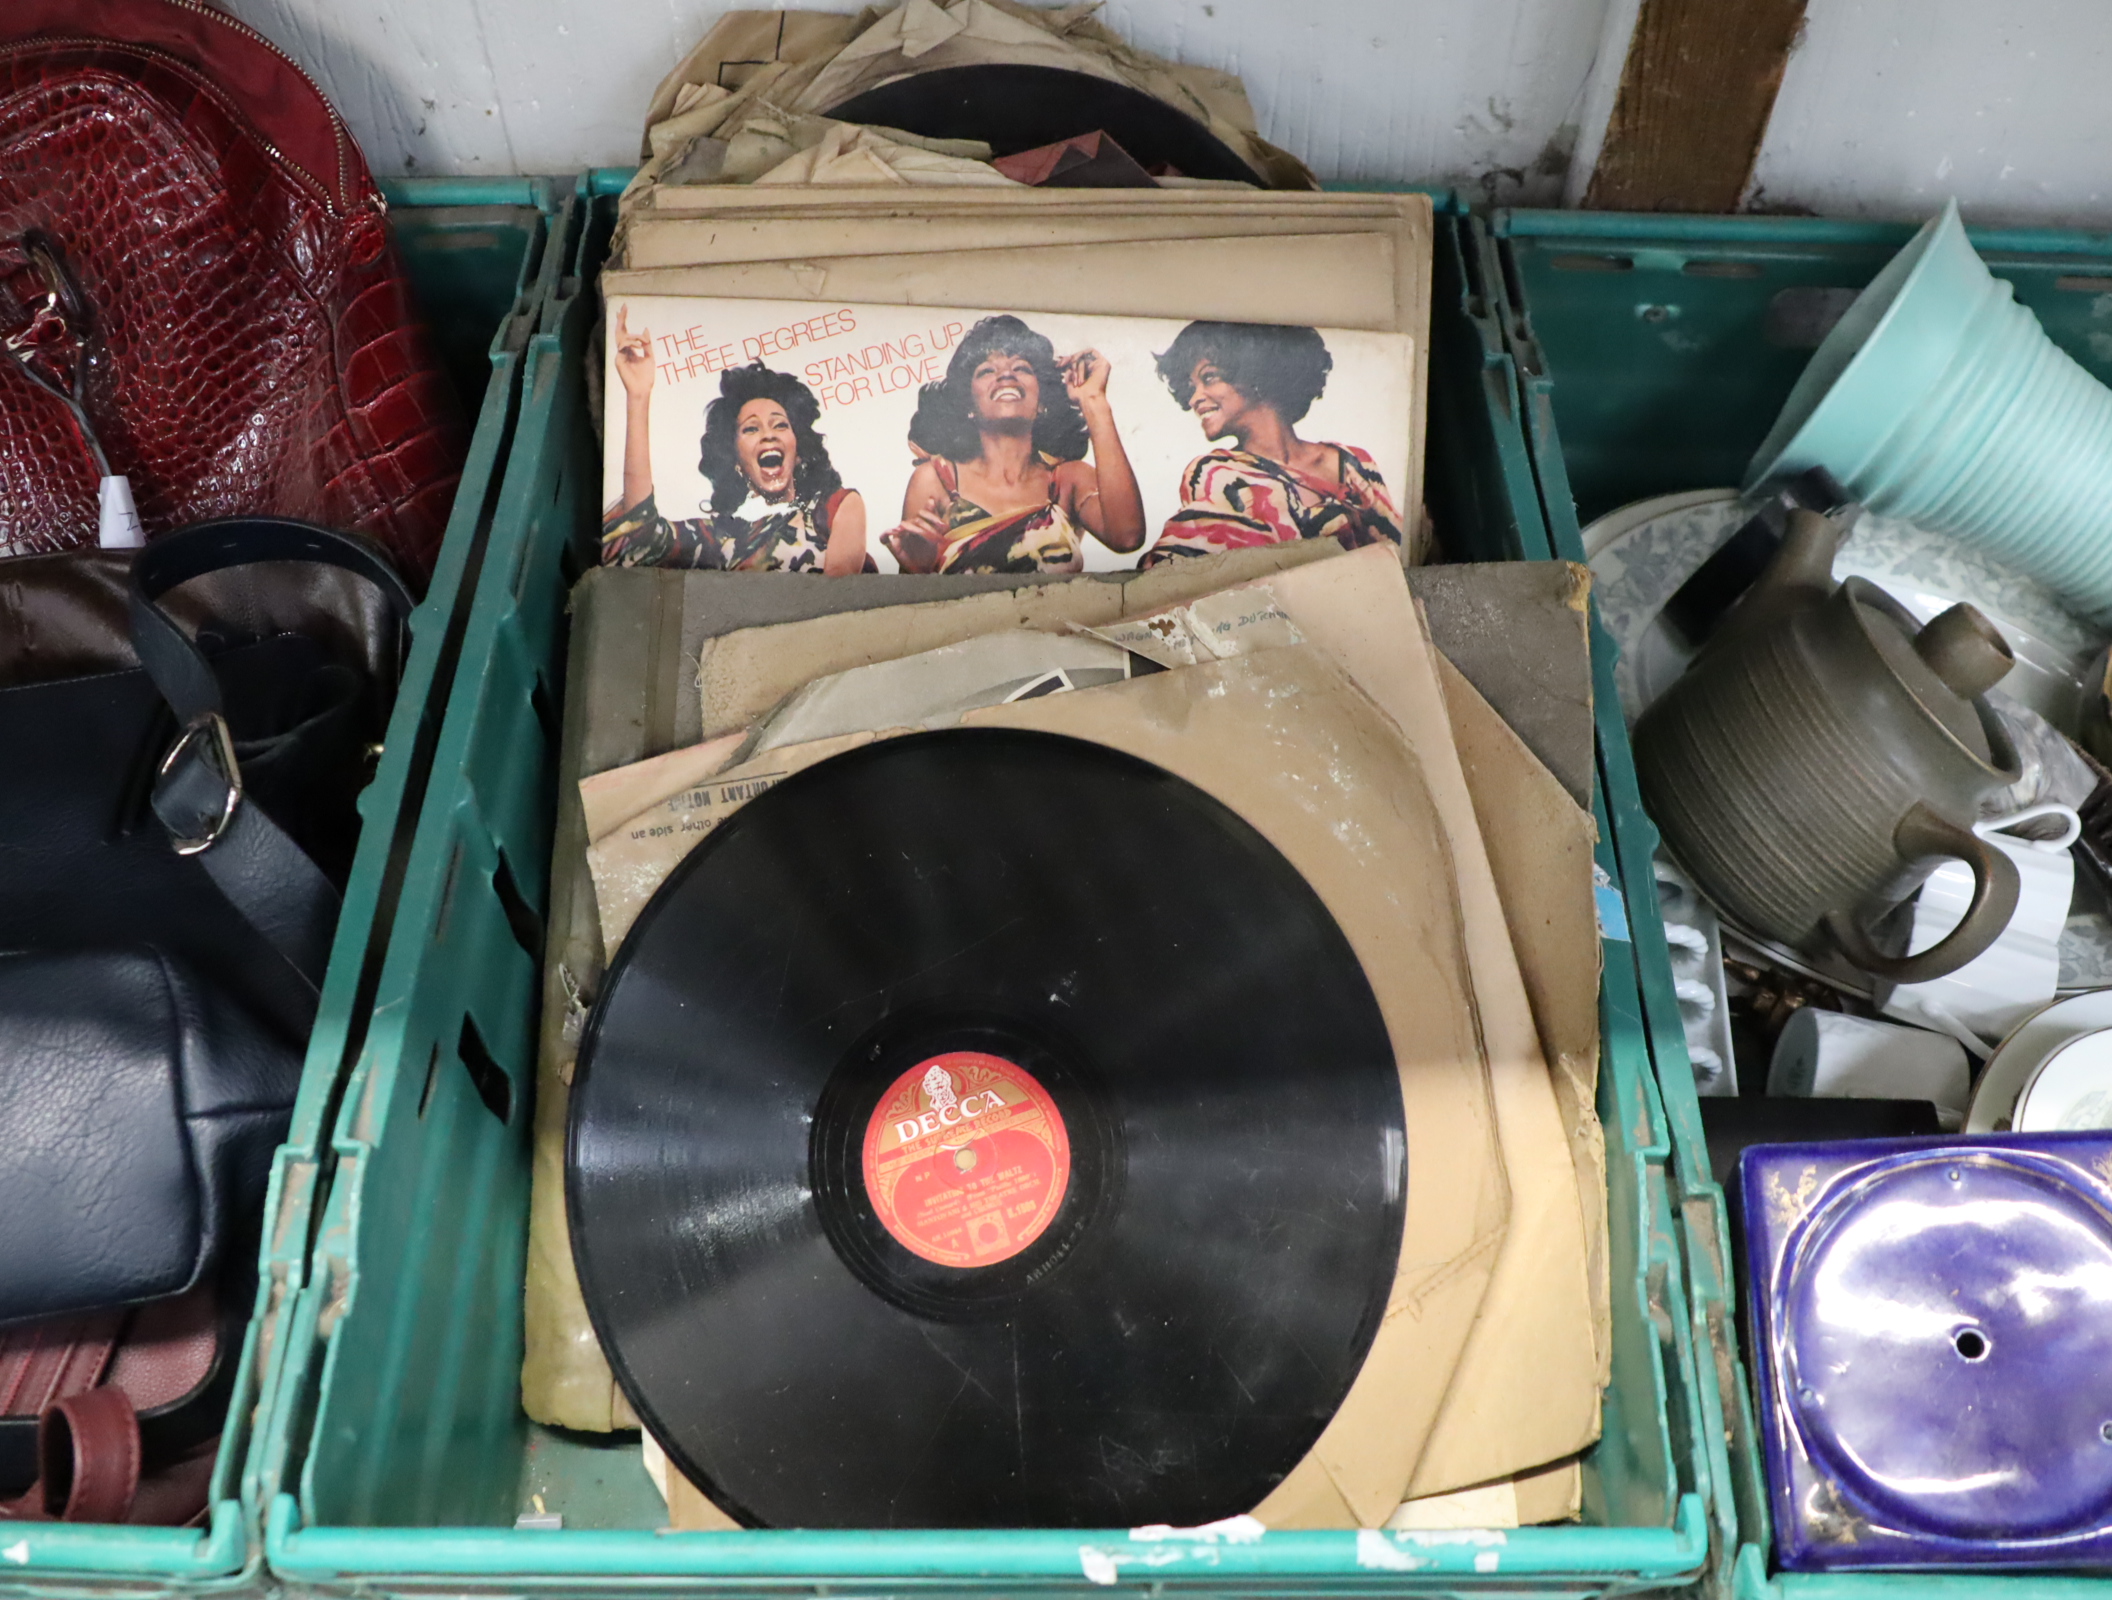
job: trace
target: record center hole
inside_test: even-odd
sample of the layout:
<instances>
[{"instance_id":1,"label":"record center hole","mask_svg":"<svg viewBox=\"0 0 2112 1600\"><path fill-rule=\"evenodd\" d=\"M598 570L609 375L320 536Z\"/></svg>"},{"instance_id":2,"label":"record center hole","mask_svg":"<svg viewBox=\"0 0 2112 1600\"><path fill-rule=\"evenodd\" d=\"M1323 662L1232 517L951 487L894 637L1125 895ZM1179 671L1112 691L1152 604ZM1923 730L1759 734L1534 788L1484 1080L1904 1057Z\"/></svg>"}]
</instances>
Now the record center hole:
<instances>
[{"instance_id":1,"label":"record center hole","mask_svg":"<svg viewBox=\"0 0 2112 1600\"><path fill-rule=\"evenodd\" d=\"M2108 1443L2112 1443L2112 1422L2107 1422L2101 1425L2100 1432L2101 1438Z\"/></svg>"},{"instance_id":2,"label":"record center hole","mask_svg":"<svg viewBox=\"0 0 2112 1600\"><path fill-rule=\"evenodd\" d=\"M958 1171L965 1172L973 1170L978 1159L973 1146L965 1146L956 1150L953 1155L953 1163Z\"/></svg>"},{"instance_id":3,"label":"record center hole","mask_svg":"<svg viewBox=\"0 0 2112 1600\"><path fill-rule=\"evenodd\" d=\"M1987 1356L1990 1346L1986 1337L1975 1329L1967 1328L1955 1333L1953 1341L1958 1354L1967 1361L1978 1361Z\"/></svg>"}]
</instances>

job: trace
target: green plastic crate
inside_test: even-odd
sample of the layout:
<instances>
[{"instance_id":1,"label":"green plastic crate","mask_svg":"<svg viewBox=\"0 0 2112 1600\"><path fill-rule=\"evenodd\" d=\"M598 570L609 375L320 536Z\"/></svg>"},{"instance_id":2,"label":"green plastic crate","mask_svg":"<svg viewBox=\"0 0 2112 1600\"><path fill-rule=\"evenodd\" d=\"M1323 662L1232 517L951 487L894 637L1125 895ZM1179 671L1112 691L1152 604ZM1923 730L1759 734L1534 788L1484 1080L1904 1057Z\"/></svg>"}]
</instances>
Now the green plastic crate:
<instances>
[{"instance_id":1,"label":"green plastic crate","mask_svg":"<svg viewBox=\"0 0 2112 1600\"><path fill-rule=\"evenodd\" d=\"M1565 466L1582 521L1647 495L1700 487L1736 486L1815 345L1827 311L1837 312L1913 234L1912 226L1768 217L1683 217L1511 210L1493 218L1541 376L1551 379ZM2057 343L2101 380L2112 381L2112 236L2037 230L1972 230L1969 236L1996 275L2007 280Z\"/></svg>"},{"instance_id":2,"label":"green plastic crate","mask_svg":"<svg viewBox=\"0 0 2112 1600\"><path fill-rule=\"evenodd\" d=\"M1739 1409L1726 1234L1720 1193L1710 1175L1658 903L1653 861L1657 836L1640 803L1630 748L1613 675L1617 651L1594 606L1590 616L1598 772L1598 864L1621 894L1630 939L1624 946L1609 942L1605 989L1623 996L1625 1025L1654 1091L1669 1150L1656 1175L1667 1184L1664 1202L1679 1238L1684 1294L1677 1302L1684 1343L1696 1353L1697 1381L1686 1420L1696 1479L1707 1497L1711 1573L1719 1587L1737 1553L1741 1461L1730 1448L1730 1432L1751 1414ZM1548 555L1579 563L1585 558L1549 408L1548 383L1521 322L1517 293L1499 244L1478 216L1461 228L1461 252L1508 379L1526 451L1527 498L1539 514Z\"/></svg>"},{"instance_id":3,"label":"green plastic crate","mask_svg":"<svg viewBox=\"0 0 2112 1600\"><path fill-rule=\"evenodd\" d=\"M576 262L530 344L521 420L368 1030L331 1133L338 1166L320 1221L311 1269L285 1314L281 1373L267 1442L267 1563L285 1585L320 1592L627 1593L709 1589L723 1593L1092 1592L1088 1566L1113 1564L1120 1585L1259 1593L1621 1593L1689 1584L1707 1562L1709 1485L1697 1445L1696 1372L1665 1170L1668 1148L1625 945L1608 945L1602 1097L1613 1195L1616 1345L1606 1433L1587 1471L1587 1526L1430 1536L1285 1531L1246 1545L1133 1541L1127 1531L669 1533L634 1446L531 1427L517 1404L535 1024L567 586L594 553L601 472L581 374L598 308L591 281L613 218L610 175L589 177ZM1498 560L1548 549L1515 406L1516 386L1493 319L1469 306L1455 215L1441 220L1429 491L1455 551ZM563 1531L516 1530L514 1518L536 1491L567 1521Z\"/></svg>"},{"instance_id":4,"label":"green plastic crate","mask_svg":"<svg viewBox=\"0 0 2112 1600\"><path fill-rule=\"evenodd\" d=\"M1501 282L1506 343L1519 368L1528 440L1547 522L1562 555L1582 561L1581 524L1627 502L1680 489L1735 486L1831 320L1913 235L1913 226L1808 219L1682 217L1519 210L1495 213L1488 255L1491 282ZM1721 1191L1712 1179L1649 870L1658 834L1639 803L1630 751L1617 713L1600 719L1602 767L1618 852L1629 865L1645 1024L1671 1124L1673 1204L1682 1221L1699 1348L1714 1379L1705 1389L1720 1496L1710 1512L1720 1536L1710 1586L1745 1600L1874 1600L1975 1595L1997 1600L2105 1593L2105 1580L2087 1577L1902 1574L1770 1575L1772 1536L1752 1392L1734 1328L1737 1302ZM1976 248L2063 348L2102 380L2112 382L2112 238L2049 230L1971 231ZM1601 706L1613 706L1611 686L1602 675Z\"/></svg>"},{"instance_id":5,"label":"green plastic crate","mask_svg":"<svg viewBox=\"0 0 2112 1600\"><path fill-rule=\"evenodd\" d=\"M476 428L434 576L412 623L413 645L377 775L360 800L364 832L337 932L287 1146L275 1160L267 1213L273 1220L265 1248L257 1310L248 1329L212 1486L208 1526L201 1530L0 1523L0 1594L167 1593L260 1589L266 1582L250 1445L267 1436L277 1312L301 1282L308 1250L304 1215L317 1181L319 1134L332 1118L339 1063L388 924L396 877L389 864L407 842L430 769L432 727L453 679L463 610L502 471L517 403L519 351L551 286L541 279L549 220L564 198L546 179L469 185L412 181L386 186L392 226L423 314Z\"/></svg>"}]
</instances>

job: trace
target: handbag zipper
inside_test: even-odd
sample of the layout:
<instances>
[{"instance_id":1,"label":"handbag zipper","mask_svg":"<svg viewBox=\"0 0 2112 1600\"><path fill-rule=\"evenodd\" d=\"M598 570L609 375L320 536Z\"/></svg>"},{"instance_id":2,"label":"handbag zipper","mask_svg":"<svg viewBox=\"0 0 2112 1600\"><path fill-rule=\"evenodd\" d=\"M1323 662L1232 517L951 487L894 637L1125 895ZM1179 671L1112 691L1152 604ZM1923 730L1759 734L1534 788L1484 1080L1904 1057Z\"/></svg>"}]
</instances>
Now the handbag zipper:
<instances>
[{"instance_id":1,"label":"handbag zipper","mask_svg":"<svg viewBox=\"0 0 2112 1600\"><path fill-rule=\"evenodd\" d=\"M116 48L166 64L218 91L240 124L282 171L299 174L313 190L318 190L327 213L335 219L346 216L324 182L268 139L249 116L225 97L227 92L205 75L196 64L150 45L100 36L38 35L0 50L0 55L54 47ZM168 3L237 30L278 57L313 90L328 117L338 146L338 189L345 192L351 189L345 151L352 138L339 113L306 70L252 27L194 0L164 0ZM387 202L377 188L369 188L363 205L385 215Z\"/></svg>"},{"instance_id":2,"label":"handbag zipper","mask_svg":"<svg viewBox=\"0 0 2112 1600\"><path fill-rule=\"evenodd\" d=\"M339 189L351 189L345 161L344 145L356 144L330 98L300 64L263 34L245 22L199 0L166 0L178 8L207 17L244 35L285 62L315 94L330 120L339 144ZM385 211L386 199L375 188L370 197ZM274 148L271 152L287 165L294 165Z\"/></svg>"}]
</instances>

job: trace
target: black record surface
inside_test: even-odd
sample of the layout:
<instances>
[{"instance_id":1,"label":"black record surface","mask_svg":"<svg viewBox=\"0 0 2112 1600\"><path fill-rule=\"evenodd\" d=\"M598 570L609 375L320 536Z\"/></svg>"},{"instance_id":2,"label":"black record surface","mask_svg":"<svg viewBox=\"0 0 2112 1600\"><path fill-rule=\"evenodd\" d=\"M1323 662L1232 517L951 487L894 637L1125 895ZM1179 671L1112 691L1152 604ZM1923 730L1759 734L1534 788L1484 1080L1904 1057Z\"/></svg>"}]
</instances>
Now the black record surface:
<instances>
[{"instance_id":1,"label":"black record surface","mask_svg":"<svg viewBox=\"0 0 2112 1600\"><path fill-rule=\"evenodd\" d=\"M678 865L639 919L613 965L584 1041L571 1100L568 1194L573 1246L588 1307L626 1395L680 1468L736 1517L765 1527L1189 1525L1249 1510L1302 1458L1341 1403L1369 1348L1394 1277L1403 1223L1406 1139L1395 1059L1376 1001L1348 944L1318 898L1274 848L1216 800L1156 767L1082 740L999 730L956 730L887 740L811 768L752 800ZM878 1215L861 1160L869 1130L900 1126L902 1085L962 1051L1037 1085L1067 1136L1069 1170L1030 1242L989 1265L951 1265L913 1248ZM963 1094L954 1115L998 1104Z\"/></svg>"},{"instance_id":2,"label":"black record surface","mask_svg":"<svg viewBox=\"0 0 2112 1600\"><path fill-rule=\"evenodd\" d=\"M1095 131L1105 132L1147 169L1167 165L1188 176L1260 184L1258 174L1200 120L1133 86L1079 71L1036 65L994 63L934 68L881 84L827 109L829 117L904 130L924 137L977 139L990 144L996 157L1008 156Z\"/></svg>"}]
</instances>

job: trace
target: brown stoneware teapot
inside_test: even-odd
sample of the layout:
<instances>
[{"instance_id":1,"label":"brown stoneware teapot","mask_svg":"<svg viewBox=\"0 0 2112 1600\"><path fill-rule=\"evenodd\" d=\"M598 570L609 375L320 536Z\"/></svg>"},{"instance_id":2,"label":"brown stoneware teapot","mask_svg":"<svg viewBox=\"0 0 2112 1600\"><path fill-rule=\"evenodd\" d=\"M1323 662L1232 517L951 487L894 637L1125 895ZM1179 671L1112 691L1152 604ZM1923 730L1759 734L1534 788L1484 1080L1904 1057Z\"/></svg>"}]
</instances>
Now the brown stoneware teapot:
<instances>
[{"instance_id":1,"label":"brown stoneware teapot","mask_svg":"<svg viewBox=\"0 0 2112 1600\"><path fill-rule=\"evenodd\" d=\"M2018 898L2015 863L1972 831L1982 800L2019 780L2018 754L1982 697L2014 663L2006 642L1977 608L1961 602L1922 627L1899 603L1862 578L1831 582L1838 530L1821 515L1800 510L1770 568L1733 610L1686 673L1645 712L1635 728L1634 745L1642 799L1677 861L1732 920L1783 943L1817 950L1830 942L1858 968L1896 983L1918 982L1950 973L1983 952L2005 929ZM1883 954L1866 931L1869 921L1906 898L1941 860L1954 856L1971 865L1975 890L1965 919L1937 945L1909 958Z\"/></svg>"}]
</instances>

